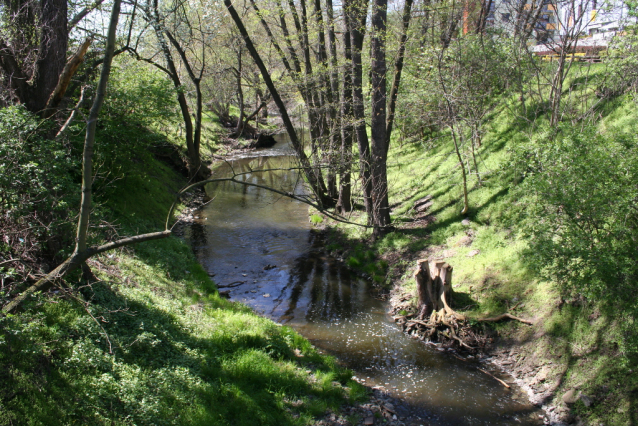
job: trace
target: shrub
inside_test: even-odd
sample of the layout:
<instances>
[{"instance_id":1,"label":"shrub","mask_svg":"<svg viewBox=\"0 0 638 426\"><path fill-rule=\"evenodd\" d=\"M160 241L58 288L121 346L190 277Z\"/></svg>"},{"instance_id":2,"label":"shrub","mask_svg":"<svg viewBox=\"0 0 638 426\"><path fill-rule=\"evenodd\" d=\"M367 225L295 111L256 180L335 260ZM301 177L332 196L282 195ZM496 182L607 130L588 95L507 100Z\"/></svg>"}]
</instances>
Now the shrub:
<instances>
[{"instance_id":1,"label":"shrub","mask_svg":"<svg viewBox=\"0 0 638 426\"><path fill-rule=\"evenodd\" d=\"M568 296L581 295L610 309L630 312L633 317L638 311L638 304L633 296L638 289L638 187L638 144L635 137L599 134L592 129L575 129L569 128L555 137L541 140L527 151L528 167L523 189L534 193L534 202L529 205L529 218L525 229L531 240L529 258L545 275L559 283L562 294ZM634 331L623 343L627 351L638 353L638 337Z\"/></svg>"},{"instance_id":2,"label":"shrub","mask_svg":"<svg viewBox=\"0 0 638 426\"><path fill-rule=\"evenodd\" d=\"M72 248L73 234L73 220L72 209L79 205L79 162L72 157L70 147L59 140L51 140L46 137L49 124L38 119L21 106L0 109L0 228L3 232L0 244L0 257L18 259L22 262L9 264L14 270L10 271L7 265L0 272L4 274L17 271L25 276L28 267L39 269L38 265L43 255L48 261L64 256L60 252Z\"/></svg>"}]
</instances>

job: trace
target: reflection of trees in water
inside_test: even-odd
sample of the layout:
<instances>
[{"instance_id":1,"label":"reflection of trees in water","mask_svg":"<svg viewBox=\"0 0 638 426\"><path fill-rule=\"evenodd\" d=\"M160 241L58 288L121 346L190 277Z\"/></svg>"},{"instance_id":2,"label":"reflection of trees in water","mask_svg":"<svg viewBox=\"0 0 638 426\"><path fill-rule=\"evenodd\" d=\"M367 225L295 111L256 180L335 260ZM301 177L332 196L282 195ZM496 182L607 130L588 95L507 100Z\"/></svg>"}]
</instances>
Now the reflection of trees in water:
<instances>
[{"instance_id":1,"label":"reflection of trees in water","mask_svg":"<svg viewBox=\"0 0 638 426\"><path fill-rule=\"evenodd\" d=\"M197 222L193 222L184 227L184 238L189 241L192 248L197 251L206 247L208 243L206 235L205 226Z\"/></svg>"},{"instance_id":2,"label":"reflection of trees in water","mask_svg":"<svg viewBox=\"0 0 638 426\"><path fill-rule=\"evenodd\" d=\"M233 174L238 175L237 179L256 184L266 186L283 191L299 193L303 192L301 174L296 170L290 170L297 166L294 158L287 156L279 157L260 157L249 159L239 159L219 166L212 177L217 178L231 177ZM206 185L206 192L212 198L218 192L225 192L242 194L238 204L244 208L251 208L251 202L262 201L273 195L269 194L264 189L242 185L232 182L222 182ZM259 171L268 169L282 169L265 172Z\"/></svg>"},{"instance_id":3,"label":"reflection of trees in water","mask_svg":"<svg viewBox=\"0 0 638 426\"><path fill-rule=\"evenodd\" d=\"M287 309L283 316L293 315L299 304L304 294L309 294L308 306L305 316L307 320L316 321L328 321L343 318L349 318L358 313L360 305L357 301L359 282L351 277L349 271L332 259L327 258L318 250L324 243L323 238L310 233L311 250L308 254L297 259L291 271L288 282L282 291L284 295L287 289L291 288Z\"/></svg>"}]
</instances>

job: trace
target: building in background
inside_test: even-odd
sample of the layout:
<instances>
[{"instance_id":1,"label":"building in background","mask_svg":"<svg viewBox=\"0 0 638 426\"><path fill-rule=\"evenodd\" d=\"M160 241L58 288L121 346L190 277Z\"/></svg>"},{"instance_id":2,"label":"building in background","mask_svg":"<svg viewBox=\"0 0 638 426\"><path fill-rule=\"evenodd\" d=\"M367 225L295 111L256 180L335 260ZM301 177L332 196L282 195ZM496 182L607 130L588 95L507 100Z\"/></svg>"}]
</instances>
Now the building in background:
<instances>
[{"instance_id":1,"label":"building in background","mask_svg":"<svg viewBox=\"0 0 638 426\"><path fill-rule=\"evenodd\" d=\"M536 44L556 43L566 37L591 38L597 40L609 40L629 24L635 23L636 19L629 14L629 9L624 0L471 0L466 3L463 15L463 33L466 34L477 29L483 19L484 25L482 29L492 28L499 29L513 35L524 35Z\"/></svg>"}]
</instances>

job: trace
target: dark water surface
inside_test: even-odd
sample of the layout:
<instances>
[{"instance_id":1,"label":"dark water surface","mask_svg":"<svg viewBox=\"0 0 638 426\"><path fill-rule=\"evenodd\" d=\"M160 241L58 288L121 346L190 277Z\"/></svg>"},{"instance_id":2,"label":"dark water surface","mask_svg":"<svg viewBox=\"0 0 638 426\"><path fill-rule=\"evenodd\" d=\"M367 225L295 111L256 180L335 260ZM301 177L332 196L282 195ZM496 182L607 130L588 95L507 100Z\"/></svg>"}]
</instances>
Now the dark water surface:
<instances>
[{"instance_id":1,"label":"dark water surface","mask_svg":"<svg viewBox=\"0 0 638 426\"><path fill-rule=\"evenodd\" d=\"M311 232L307 205L261 189L226 182L207 186L207 194L215 199L198 212L196 221L186 232L186 236L193 246L201 263L222 290L230 290L231 299L249 305L257 312L294 328L322 350L335 356L355 372L358 379L369 386L380 386L395 397L400 398L424 420L422 425L540 425L542 412L530 404L523 392L515 388L507 389L492 378L477 370L478 364L459 360L450 355L411 339L402 333L386 313L386 304L372 297L373 292L369 283L352 274L333 259L321 253L322 238ZM274 188L302 193L300 178L295 171L256 172L257 170L285 168L295 166L286 143L280 143L274 148L220 165L215 170L216 178L242 173L246 181L268 185Z\"/></svg>"}]
</instances>

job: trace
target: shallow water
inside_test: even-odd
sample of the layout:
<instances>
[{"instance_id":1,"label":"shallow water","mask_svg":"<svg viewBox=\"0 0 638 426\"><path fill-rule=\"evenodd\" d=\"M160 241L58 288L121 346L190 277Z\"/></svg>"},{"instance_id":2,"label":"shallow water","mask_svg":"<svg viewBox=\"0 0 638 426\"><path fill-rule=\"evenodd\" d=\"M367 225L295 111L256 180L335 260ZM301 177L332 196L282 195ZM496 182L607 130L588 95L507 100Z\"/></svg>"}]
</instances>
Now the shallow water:
<instances>
[{"instance_id":1,"label":"shallow water","mask_svg":"<svg viewBox=\"0 0 638 426\"><path fill-rule=\"evenodd\" d=\"M186 230L186 236L193 246L201 263L222 290L230 290L231 299L249 305L257 312L294 328L322 350L335 356L355 372L358 379L369 386L379 386L406 403L399 411L410 409L424 419L423 425L540 425L542 412L530 404L522 391L514 387L508 390L492 378L478 370L477 363L458 360L451 355L408 338L386 313L387 304L374 298L371 285L350 272L336 261L321 252L322 238L310 230L307 205L259 188L225 182L209 185L206 189L213 201L198 212L196 222ZM247 181L301 194L303 189L298 174L291 170L262 172L256 170L287 168L294 166L288 146L282 143L258 156L246 156L218 166L215 171L216 178L239 174Z\"/></svg>"}]
</instances>

